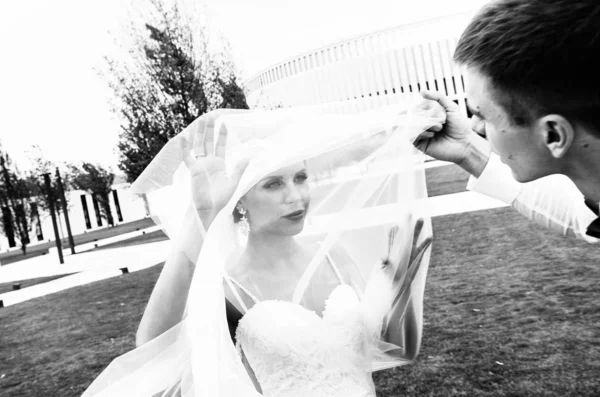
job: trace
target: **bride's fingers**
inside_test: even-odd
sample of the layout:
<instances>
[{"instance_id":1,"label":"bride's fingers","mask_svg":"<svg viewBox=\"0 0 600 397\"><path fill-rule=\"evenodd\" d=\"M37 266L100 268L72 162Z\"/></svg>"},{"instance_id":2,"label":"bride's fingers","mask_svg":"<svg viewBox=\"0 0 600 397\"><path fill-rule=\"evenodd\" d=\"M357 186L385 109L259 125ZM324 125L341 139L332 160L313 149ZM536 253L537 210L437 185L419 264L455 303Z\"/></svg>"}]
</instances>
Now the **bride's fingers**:
<instances>
[{"instance_id":1,"label":"bride's fingers","mask_svg":"<svg viewBox=\"0 0 600 397\"><path fill-rule=\"evenodd\" d=\"M432 242L432 238L428 237L419 248L417 254L411 261L408 266L407 274L404 281L404 285L410 285L412 282L417 272L420 267L423 257Z\"/></svg>"},{"instance_id":2,"label":"bride's fingers","mask_svg":"<svg viewBox=\"0 0 600 397\"><path fill-rule=\"evenodd\" d=\"M249 159L244 159L237 163L230 178L235 183L237 184L241 178L242 175L247 167L249 163Z\"/></svg>"},{"instance_id":3,"label":"bride's fingers","mask_svg":"<svg viewBox=\"0 0 600 397\"><path fill-rule=\"evenodd\" d=\"M191 171L193 166L194 166L194 159L190 150L189 144L185 138L181 137L177 137L174 139L178 139L179 150L182 155L184 163L188 169L189 170Z\"/></svg>"},{"instance_id":4,"label":"bride's fingers","mask_svg":"<svg viewBox=\"0 0 600 397\"><path fill-rule=\"evenodd\" d=\"M388 244L389 251L387 256L391 256L392 252L391 252L394 245L395 240L399 232L399 227L395 224L390 230L388 236L389 239Z\"/></svg>"},{"instance_id":5,"label":"bride's fingers","mask_svg":"<svg viewBox=\"0 0 600 397\"><path fill-rule=\"evenodd\" d=\"M420 268L423 257L432 242L431 236L424 241L419 250L419 253L413 262L410 263L407 273L403 281L403 285L400 289L400 294L394 299L393 306L397 304L402 297L402 296L406 297L407 293L410 291L410 287Z\"/></svg>"},{"instance_id":6,"label":"bride's fingers","mask_svg":"<svg viewBox=\"0 0 600 397\"><path fill-rule=\"evenodd\" d=\"M413 239L413 244L407 266L402 269L399 267L393 281L396 282L405 277L403 282L405 285L408 279L411 283L417 268L418 270L422 258L426 251L432 243L432 237L427 237L417 248L417 241L424 224L424 220L420 219L417 222Z\"/></svg>"},{"instance_id":7,"label":"bride's fingers","mask_svg":"<svg viewBox=\"0 0 600 397\"><path fill-rule=\"evenodd\" d=\"M424 224L424 219L422 218L418 218L415 224L414 233L413 232L413 237L415 240L418 239L419 236L423 228Z\"/></svg>"},{"instance_id":8,"label":"bride's fingers","mask_svg":"<svg viewBox=\"0 0 600 397\"><path fill-rule=\"evenodd\" d=\"M206 119L204 133L204 153L207 157L214 154L214 127L216 118L214 114L209 114Z\"/></svg>"},{"instance_id":9,"label":"bride's fingers","mask_svg":"<svg viewBox=\"0 0 600 397\"><path fill-rule=\"evenodd\" d=\"M226 126L222 123L218 132L218 137L216 145L215 154L216 156L225 159L228 132Z\"/></svg>"},{"instance_id":10,"label":"bride's fingers","mask_svg":"<svg viewBox=\"0 0 600 397\"><path fill-rule=\"evenodd\" d=\"M415 224L413 235L412 245L413 247L410 257L411 257L410 263L411 261L411 264L414 258L417 254L416 250L414 248L417 244L417 242L423 229L424 223L424 222L423 218L419 218Z\"/></svg>"},{"instance_id":11,"label":"bride's fingers","mask_svg":"<svg viewBox=\"0 0 600 397\"><path fill-rule=\"evenodd\" d=\"M193 132L192 134L193 138L193 156L197 157L205 155L204 144L205 137L206 121L205 117L201 117L194 121Z\"/></svg>"},{"instance_id":12,"label":"bride's fingers","mask_svg":"<svg viewBox=\"0 0 600 397\"><path fill-rule=\"evenodd\" d=\"M389 249L387 261L387 265L389 266L393 276L391 281L395 284L401 283L407 272L410 264L409 258L404 255L405 254L408 242L401 232L399 227L396 225L390 230L389 237Z\"/></svg>"},{"instance_id":13,"label":"bride's fingers","mask_svg":"<svg viewBox=\"0 0 600 397\"><path fill-rule=\"evenodd\" d=\"M395 224L390 230L388 234L388 248L387 259L388 265L390 264L394 266L398 265L400 258L400 253L402 248L401 245L401 239L400 228Z\"/></svg>"}]
</instances>

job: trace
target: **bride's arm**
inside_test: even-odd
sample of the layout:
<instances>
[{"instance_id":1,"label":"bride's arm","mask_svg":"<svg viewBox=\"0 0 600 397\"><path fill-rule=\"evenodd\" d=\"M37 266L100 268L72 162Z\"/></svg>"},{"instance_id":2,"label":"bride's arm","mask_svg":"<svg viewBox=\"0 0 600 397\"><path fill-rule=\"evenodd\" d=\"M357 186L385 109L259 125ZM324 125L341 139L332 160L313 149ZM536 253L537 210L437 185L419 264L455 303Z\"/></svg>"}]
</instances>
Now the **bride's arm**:
<instances>
[{"instance_id":1,"label":"bride's arm","mask_svg":"<svg viewBox=\"0 0 600 397\"><path fill-rule=\"evenodd\" d=\"M175 157L170 153L166 163L183 160L190 174L190 179L192 202L185 217L185 221L178 236L169 236L173 241L174 247L166 262L153 291L136 334L136 344L139 346L158 336L180 322L184 316L187 299L197 259L202 246L205 232L218 212L224 207L231 197L248 162L239 162L231 176L227 177L225 170L225 151L227 139L227 132L224 125L214 146L215 133L214 128L215 121L220 115L239 111L231 109L219 109L199 117L189 126L190 130L187 137L182 135L177 144L170 149L179 154Z\"/></svg>"},{"instance_id":2,"label":"bride's arm","mask_svg":"<svg viewBox=\"0 0 600 397\"><path fill-rule=\"evenodd\" d=\"M136 346L140 346L160 335L180 322L183 318L187 300L195 267L195 260L189 259L197 257L203 242L203 236L193 216L189 216L184 224L178 241L168 257L152 292L136 334Z\"/></svg>"},{"instance_id":3,"label":"bride's arm","mask_svg":"<svg viewBox=\"0 0 600 397\"><path fill-rule=\"evenodd\" d=\"M167 260L151 295L136 334L136 346L140 346L155 338L179 323L182 319L194 270L194 265L181 251L172 251Z\"/></svg>"}]
</instances>

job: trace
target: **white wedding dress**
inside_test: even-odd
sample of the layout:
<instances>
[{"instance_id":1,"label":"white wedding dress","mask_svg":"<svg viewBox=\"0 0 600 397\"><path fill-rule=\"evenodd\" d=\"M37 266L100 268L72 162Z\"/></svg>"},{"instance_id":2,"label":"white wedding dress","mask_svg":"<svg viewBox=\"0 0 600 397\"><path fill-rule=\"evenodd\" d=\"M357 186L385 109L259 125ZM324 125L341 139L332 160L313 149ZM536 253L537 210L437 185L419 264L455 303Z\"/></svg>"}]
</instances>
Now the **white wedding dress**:
<instances>
[{"instance_id":1,"label":"white wedding dress","mask_svg":"<svg viewBox=\"0 0 600 397\"><path fill-rule=\"evenodd\" d=\"M365 344L365 329L358 296L352 287L344 283L338 270L328 256L329 261L338 276L341 283L329 294L322 316L304 307L299 303L305 291L293 293L297 301L266 300L260 301L246 288L228 276L227 280L239 303L244 303L235 292L234 284L254 301L254 305L247 311L240 321L236 333L237 347L256 377L264 396L289 397L327 396L332 397L370 397L375 395Z\"/></svg>"}]
</instances>

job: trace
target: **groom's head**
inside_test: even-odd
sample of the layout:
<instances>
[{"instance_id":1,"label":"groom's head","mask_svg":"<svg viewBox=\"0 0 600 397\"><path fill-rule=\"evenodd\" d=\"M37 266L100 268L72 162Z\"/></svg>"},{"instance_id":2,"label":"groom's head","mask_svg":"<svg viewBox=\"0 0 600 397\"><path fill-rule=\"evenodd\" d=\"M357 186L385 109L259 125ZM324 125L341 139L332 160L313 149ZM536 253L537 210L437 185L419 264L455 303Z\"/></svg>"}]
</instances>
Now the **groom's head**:
<instances>
[{"instance_id":1,"label":"groom's head","mask_svg":"<svg viewBox=\"0 0 600 397\"><path fill-rule=\"evenodd\" d=\"M600 143L600 3L596 0L499 0L484 7L464 31L455 52L455 60L465 67L465 76L468 106L473 114L473 126L476 131L485 132L493 148L512 169L516 179L525 182L554 173L569 173L569 168L578 156L584 156Z\"/></svg>"}]
</instances>

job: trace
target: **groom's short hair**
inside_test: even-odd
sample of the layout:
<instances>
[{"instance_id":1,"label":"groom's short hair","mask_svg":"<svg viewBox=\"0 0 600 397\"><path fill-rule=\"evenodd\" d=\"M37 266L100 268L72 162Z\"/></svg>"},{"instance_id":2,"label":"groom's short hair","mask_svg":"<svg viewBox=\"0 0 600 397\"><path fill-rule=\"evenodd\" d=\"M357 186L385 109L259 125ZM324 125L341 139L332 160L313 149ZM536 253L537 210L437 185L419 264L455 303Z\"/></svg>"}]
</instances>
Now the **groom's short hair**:
<instances>
[{"instance_id":1,"label":"groom's short hair","mask_svg":"<svg viewBox=\"0 0 600 397\"><path fill-rule=\"evenodd\" d=\"M496 99L500 102L516 124L527 125L537 117L552 113L560 114L572 121L582 123L599 134L600 128L600 0L500 0L488 4L472 20L460 38L454 57L457 63L473 68L490 79Z\"/></svg>"}]
</instances>

